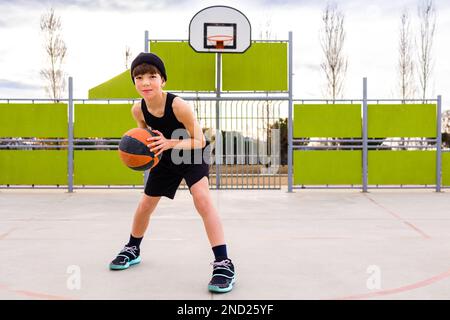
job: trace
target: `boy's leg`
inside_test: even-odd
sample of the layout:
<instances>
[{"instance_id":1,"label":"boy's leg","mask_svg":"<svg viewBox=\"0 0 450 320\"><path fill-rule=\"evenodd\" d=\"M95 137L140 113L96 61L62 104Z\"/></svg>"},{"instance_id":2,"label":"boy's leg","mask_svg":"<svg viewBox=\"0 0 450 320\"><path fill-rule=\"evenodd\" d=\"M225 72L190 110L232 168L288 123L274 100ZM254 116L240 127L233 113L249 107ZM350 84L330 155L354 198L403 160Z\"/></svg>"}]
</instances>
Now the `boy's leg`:
<instances>
[{"instance_id":1,"label":"boy's leg","mask_svg":"<svg viewBox=\"0 0 450 320\"><path fill-rule=\"evenodd\" d=\"M190 187L190 191L192 195L195 207L202 218L211 247L214 247L225 244L223 228L218 212L215 207L212 200L209 189L209 185L207 177L204 177Z\"/></svg>"},{"instance_id":2,"label":"boy's leg","mask_svg":"<svg viewBox=\"0 0 450 320\"><path fill-rule=\"evenodd\" d=\"M139 245L149 224L150 216L155 209L161 197L155 197L144 194L139 203L135 213L129 242L121 251L117 256L110 264L110 269L115 270L120 270L127 269L131 265L139 263L141 261Z\"/></svg>"},{"instance_id":3,"label":"boy's leg","mask_svg":"<svg viewBox=\"0 0 450 320\"><path fill-rule=\"evenodd\" d=\"M150 219L150 215L152 214L161 198L160 196L156 197L144 194L141 199L136 210L133 221L131 233L133 237L139 238L143 237L146 230L147 230Z\"/></svg>"},{"instance_id":4,"label":"boy's leg","mask_svg":"<svg viewBox=\"0 0 450 320\"><path fill-rule=\"evenodd\" d=\"M193 197L195 207L201 216L211 245L216 258L213 264L214 268L212 278L208 285L208 289L213 292L223 293L232 290L235 280L235 271L233 263L227 256L222 224L218 212L214 206L212 200L209 190L209 185L207 177L204 177L191 186L190 190Z\"/></svg>"}]
</instances>

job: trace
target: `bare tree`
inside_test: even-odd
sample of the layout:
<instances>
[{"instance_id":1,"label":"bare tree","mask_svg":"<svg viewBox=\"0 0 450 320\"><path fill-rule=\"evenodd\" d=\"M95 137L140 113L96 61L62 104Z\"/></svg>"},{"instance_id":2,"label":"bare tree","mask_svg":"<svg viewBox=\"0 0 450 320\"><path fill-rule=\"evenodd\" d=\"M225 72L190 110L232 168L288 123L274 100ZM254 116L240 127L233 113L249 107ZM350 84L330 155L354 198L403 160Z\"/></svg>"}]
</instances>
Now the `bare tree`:
<instances>
[{"instance_id":1,"label":"bare tree","mask_svg":"<svg viewBox=\"0 0 450 320\"><path fill-rule=\"evenodd\" d=\"M125 69L128 69L129 63L131 59L132 55L131 49L127 46L126 45L125 52Z\"/></svg>"},{"instance_id":2,"label":"bare tree","mask_svg":"<svg viewBox=\"0 0 450 320\"><path fill-rule=\"evenodd\" d=\"M323 28L320 35L321 44L325 58L321 66L326 75L327 83L327 94L334 99L343 93L344 83L346 73L348 64L348 60L344 55L343 49L345 40L344 19L344 14L339 11L336 3L328 3L322 15Z\"/></svg>"},{"instance_id":3,"label":"bare tree","mask_svg":"<svg viewBox=\"0 0 450 320\"><path fill-rule=\"evenodd\" d=\"M420 22L419 49L419 63L418 70L421 89L421 96L423 100L425 100L431 76L433 65L432 52L436 23L436 11L432 0L422 0L418 7L418 14Z\"/></svg>"},{"instance_id":4,"label":"bare tree","mask_svg":"<svg viewBox=\"0 0 450 320\"><path fill-rule=\"evenodd\" d=\"M405 7L401 15L399 33L399 42L398 51L399 55L398 62L398 86L402 99L402 103L406 103L405 99L410 99L414 97L415 92L414 83L414 65L411 40L412 41L410 17L408 10ZM396 141L389 144L390 146L402 149L408 144L408 138L399 137Z\"/></svg>"},{"instance_id":5,"label":"bare tree","mask_svg":"<svg viewBox=\"0 0 450 320\"><path fill-rule=\"evenodd\" d=\"M276 36L275 35L275 39L273 39L274 37L273 33L272 32L272 22L270 17L268 15L265 20L264 25L261 26L260 34L260 38L261 40L276 40Z\"/></svg>"},{"instance_id":6,"label":"bare tree","mask_svg":"<svg viewBox=\"0 0 450 320\"><path fill-rule=\"evenodd\" d=\"M45 89L50 98L58 100L62 98L62 94L64 93L66 84L64 74L62 68L63 63L66 56L67 50L65 43L61 37L61 19L55 13L54 9L52 7L49 11L41 16L40 27L41 31L44 35L44 47L48 64L45 68L42 69L40 73L45 82Z\"/></svg>"},{"instance_id":7,"label":"bare tree","mask_svg":"<svg viewBox=\"0 0 450 320\"><path fill-rule=\"evenodd\" d=\"M271 112L273 109L273 101L266 100L264 103L265 108L263 110L263 118L262 127L263 133L265 140L265 144L266 150L271 150L272 136L271 131L272 127L271 120ZM272 21L270 17L271 16L267 16L264 23L261 27L260 34L260 38L262 41L267 40L275 40L272 28ZM269 167L270 163L267 163L262 166L262 171L263 169ZM259 145L257 145L258 151L259 153Z\"/></svg>"},{"instance_id":8,"label":"bare tree","mask_svg":"<svg viewBox=\"0 0 450 320\"><path fill-rule=\"evenodd\" d=\"M412 40L410 18L408 11L405 8L401 16L400 32L399 37L399 54L398 67L399 85L400 95L402 98L404 104L406 99L412 99L415 93L414 82L414 65L412 47Z\"/></svg>"}]
</instances>

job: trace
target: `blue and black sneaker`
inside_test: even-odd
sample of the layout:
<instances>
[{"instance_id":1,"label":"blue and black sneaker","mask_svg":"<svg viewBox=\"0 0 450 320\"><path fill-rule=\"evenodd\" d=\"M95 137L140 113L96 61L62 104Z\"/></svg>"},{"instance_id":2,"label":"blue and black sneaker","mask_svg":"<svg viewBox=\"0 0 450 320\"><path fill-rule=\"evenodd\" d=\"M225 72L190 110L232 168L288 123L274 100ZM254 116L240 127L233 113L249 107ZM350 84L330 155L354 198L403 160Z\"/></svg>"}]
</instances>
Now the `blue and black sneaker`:
<instances>
[{"instance_id":1,"label":"blue and black sneaker","mask_svg":"<svg viewBox=\"0 0 450 320\"><path fill-rule=\"evenodd\" d=\"M132 265L137 264L141 262L140 251L140 249L135 246L125 246L117 256L110 264L109 266L111 270L121 270L129 268Z\"/></svg>"},{"instance_id":2,"label":"blue and black sneaker","mask_svg":"<svg viewBox=\"0 0 450 320\"><path fill-rule=\"evenodd\" d=\"M219 293L223 293L231 291L236 280L235 273L234 265L230 259L226 259L221 261L215 261L212 263L213 267L213 273L212 278L208 285L208 290L212 292Z\"/></svg>"}]
</instances>

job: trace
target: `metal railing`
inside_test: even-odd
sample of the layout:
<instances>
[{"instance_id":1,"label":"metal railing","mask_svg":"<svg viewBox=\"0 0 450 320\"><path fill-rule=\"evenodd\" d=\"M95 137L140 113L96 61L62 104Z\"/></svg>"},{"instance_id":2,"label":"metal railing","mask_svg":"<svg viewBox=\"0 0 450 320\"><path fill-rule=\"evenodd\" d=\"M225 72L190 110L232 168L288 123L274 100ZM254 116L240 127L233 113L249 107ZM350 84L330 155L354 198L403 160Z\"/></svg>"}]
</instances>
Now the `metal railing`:
<instances>
[{"instance_id":1,"label":"metal railing","mask_svg":"<svg viewBox=\"0 0 450 320\"><path fill-rule=\"evenodd\" d=\"M280 159L279 150L271 151L271 128L276 126L282 116L281 109L287 107L287 97L272 97L259 95L227 96L218 97L197 95L191 96L181 96L192 105L208 140L213 141L213 159L210 169L210 186L214 189L280 189L282 184L283 168ZM89 103L110 104L113 109L115 103L127 101L131 104L138 99L74 99L72 95L73 83L71 78L69 84L69 99L58 99L59 103L67 103L68 109L68 133L67 138L52 139L47 138L15 137L0 138L0 150L10 149L23 150L68 150L68 177L67 188L69 192L81 188L142 188L144 185L133 185L122 187L110 185L99 186L79 185L74 185L74 153L80 150L117 150L120 139L104 137L92 138L74 137L74 115L75 101L82 104ZM0 99L11 104L18 102L22 103L27 102L34 104L41 102L57 102L51 99ZM26 188L28 186L4 185L0 188ZM50 188L53 186L44 186L30 185L29 188ZM183 180L181 188L188 188ZM59 184L54 188L62 188ZM274 158L277 163L273 163ZM269 162L265 161L267 157ZM216 151L221 148L220 152Z\"/></svg>"},{"instance_id":2,"label":"metal railing","mask_svg":"<svg viewBox=\"0 0 450 320\"><path fill-rule=\"evenodd\" d=\"M288 191L291 192L295 189L360 189L365 193L369 189L424 188L432 188L439 192L442 188L442 153L450 150L442 151L441 121L442 105L442 98L440 95L433 99L367 99L367 79L363 78L363 99L293 99L293 102L302 104L309 103L320 103L331 104L340 103L361 104L362 114L362 138L346 139L334 138L312 139L308 138L302 139L297 139L293 138L293 109L289 111L289 125L290 129L288 134L289 154L290 158L289 167ZM408 142L417 143L409 147L410 149L425 150L431 149L436 151L436 184L430 185L369 185L368 180L368 154L369 150L386 149L391 149L394 147L387 145L380 145L380 143L398 142L390 138L382 139L368 138L368 102L379 104L386 102L393 102L401 104L410 103L429 103L436 104L436 138L431 139L427 138L417 139L411 138L407 138ZM294 150L362 150L362 185L335 185L331 184L317 185L294 185L293 178L293 169L292 158ZM317 142L323 145L312 146L308 144L312 142Z\"/></svg>"}]
</instances>

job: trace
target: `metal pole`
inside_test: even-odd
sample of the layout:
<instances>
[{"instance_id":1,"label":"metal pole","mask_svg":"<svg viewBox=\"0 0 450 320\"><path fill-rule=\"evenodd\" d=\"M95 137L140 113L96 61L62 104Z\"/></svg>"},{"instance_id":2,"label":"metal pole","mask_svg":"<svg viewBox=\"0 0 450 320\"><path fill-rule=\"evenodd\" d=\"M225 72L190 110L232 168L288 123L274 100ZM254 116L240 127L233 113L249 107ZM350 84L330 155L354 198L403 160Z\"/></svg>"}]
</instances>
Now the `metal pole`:
<instances>
[{"instance_id":1,"label":"metal pole","mask_svg":"<svg viewBox=\"0 0 450 320\"><path fill-rule=\"evenodd\" d=\"M293 133L293 121L292 117L293 105L293 83L292 85L293 77L293 35L292 31L289 31L289 58L288 74L289 78L288 85L289 96L288 113L288 192L293 192Z\"/></svg>"},{"instance_id":2,"label":"metal pole","mask_svg":"<svg viewBox=\"0 0 450 320\"><path fill-rule=\"evenodd\" d=\"M436 192L441 192L441 174L442 158L441 160L442 154L442 143L441 122L441 103L442 99L441 95L438 95L437 100L437 129L436 150Z\"/></svg>"},{"instance_id":3,"label":"metal pole","mask_svg":"<svg viewBox=\"0 0 450 320\"><path fill-rule=\"evenodd\" d=\"M149 31L147 30L145 30L145 37L144 52L146 53L150 52L149 39ZM143 177L144 179L144 186L146 185L149 175L150 170L145 170L144 173Z\"/></svg>"},{"instance_id":4,"label":"metal pole","mask_svg":"<svg viewBox=\"0 0 450 320\"><path fill-rule=\"evenodd\" d=\"M68 92L69 90L68 113L68 192L71 193L73 192L73 157L74 149L73 118L73 113L74 109L73 100L73 78L69 76L69 85Z\"/></svg>"},{"instance_id":5,"label":"metal pole","mask_svg":"<svg viewBox=\"0 0 450 320\"><path fill-rule=\"evenodd\" d=\"M222 145L222 137L220 125L220 103L219 98L216 101L216 142L215 149L216 177L216 189L220 189L220 170L221 158L223 150ZM221 94L221 53L217 53L216 56L216 97L220 98Z\"/></svg>"},{"instance_id":6,"label":"metal pole","mask_svg":"<svg viewBox=\"0 0 450 320\"><path fill-rule=\"evenodd\" d=\"M145 42L144 49L146 53L149 52L149 34L148 30L145 30Z\"/></svg>"},{"instance_id":7,"label":"metal pole","mask_svg":"<svg viewBox=\"0 0 450 320\"><path fill-rule=\"evenodd\" d=\"M368 120L368 116L367 93L367 79L365 76L363 79L363 151L363 176L362 174L363 180L363 192L367 192L368 190Z\"/></svg>"}]
</instances>

